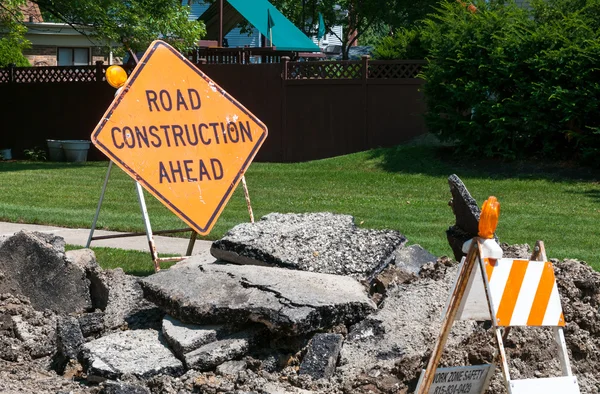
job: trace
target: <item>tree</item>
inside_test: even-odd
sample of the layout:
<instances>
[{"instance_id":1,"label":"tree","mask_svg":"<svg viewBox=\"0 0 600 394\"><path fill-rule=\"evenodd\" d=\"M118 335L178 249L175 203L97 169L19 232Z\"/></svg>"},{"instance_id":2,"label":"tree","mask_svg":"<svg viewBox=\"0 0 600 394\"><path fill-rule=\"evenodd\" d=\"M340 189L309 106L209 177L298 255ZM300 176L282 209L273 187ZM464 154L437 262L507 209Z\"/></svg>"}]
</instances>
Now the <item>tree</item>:
<instances>
[{"instance_id":1,"label":"tree","mask_svg":"<svg viewBox=\"0 0 600 394\"><path fill-rule=\"evenodd\" d=\"M181 51L187 51L196 45L198 40L205 34L205 28L202 21L189 21L189 7L182 5L180 0L80 0L76 1L68 0L32 0L43 12L52 15L54 19L68 24L81 33L87 35L80 26L93 27L92 37L108 45L122 44L124 49L130 49L134 51L144 51L151 41L159 38L168 42Z\"/></svg>"},{"instance_id":2,"label":"tree","mask_svg":"<svg viewBox=\"0 0 600 394\"><path fill-rule=\"evenodd\" d=\"M331 26L341 25L343 29L342 38L334 33L342 43L342 50L343 58L347 60L350 47L368 36L370 41L377 40L372 36L385 35L398 28L409 27L417 21L423 19L429 13L433 11L433 7L438 4L440 0L425 0L416 2L408 0L275 0L271 1L283 14L308 35L313 35L317 27L318 13L322 13L327 29L332 34Z\"/></svg>"},{"instance_id":3,"label":"tree","mask_svg":"<svg viewBox=\"0 0 600 394\"><path fill-rule=\"evenodd\" d=\"M546 159L577 160L600 166L600 21L600 0L533 0L527 8L518 6L514 1L492 0L480 0L473 4L448 0L443 3L440 11L425 20L421 33L421 40L428 51L427 64L423 67L421 75L424 80L423 91L428 110L426 117L428 129L442 140L454 144L457 154L479 157L501 157L506 159L538 157Z\"/></svg>"},{"instance_id":4,"label":"tree","mask_svg":"<svg viewBox=\"0 0 600 394\"><path fill-rule=\"evenodd\" d=\"M20 6L24 5L25 0L3 0L0 4L0 67L5 67L11 64L19 66L30 66L29 62L22 53L22 50L28 48L31 44L23 37L27 29L20 23L23 19L23 15L21 11Z\"/></svg>"}]
</instances>

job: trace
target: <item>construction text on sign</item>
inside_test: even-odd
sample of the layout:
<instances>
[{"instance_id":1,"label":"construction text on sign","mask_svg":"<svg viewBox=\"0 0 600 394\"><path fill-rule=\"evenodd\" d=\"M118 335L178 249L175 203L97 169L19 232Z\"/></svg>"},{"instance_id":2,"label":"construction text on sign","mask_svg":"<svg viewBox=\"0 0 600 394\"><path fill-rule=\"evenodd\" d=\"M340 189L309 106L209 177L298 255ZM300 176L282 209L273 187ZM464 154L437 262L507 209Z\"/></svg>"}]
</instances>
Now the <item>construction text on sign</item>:
<instances>
[{"instance_id":1,"label":"construction text on sign","mask_svg":"<svg viewBox=\"0 0 600 394\"><path fill-rule=\"evenodd\" d=\"M196 231L201 234L208 234L267 135L265 125L173 48L161 41L155 41L150 46L98 125L92 135L92 142L106 155Z\"/></svg>"}]
</instances>

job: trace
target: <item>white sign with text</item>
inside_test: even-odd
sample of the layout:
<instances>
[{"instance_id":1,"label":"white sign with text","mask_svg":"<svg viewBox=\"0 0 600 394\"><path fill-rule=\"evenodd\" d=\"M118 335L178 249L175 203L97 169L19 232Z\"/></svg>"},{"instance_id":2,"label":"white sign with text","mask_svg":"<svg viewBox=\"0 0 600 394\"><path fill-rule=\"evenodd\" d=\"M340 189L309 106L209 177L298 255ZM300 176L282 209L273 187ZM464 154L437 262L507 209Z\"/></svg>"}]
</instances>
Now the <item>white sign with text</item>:
<instances>
[{"instance_id":1,"label":"white sign with text","mask_svg":"<svg viewBox=\"0 0 600 394\"><path fill-rule=\"evenodd\" d=\"M494 369L494 364L484 364L486 365L456 367L440 368L436 369L434 378L428 394L482 394L486 390ZM421 383L425 371L423 369L417 388Z\"/></svg>"}]
</instances>

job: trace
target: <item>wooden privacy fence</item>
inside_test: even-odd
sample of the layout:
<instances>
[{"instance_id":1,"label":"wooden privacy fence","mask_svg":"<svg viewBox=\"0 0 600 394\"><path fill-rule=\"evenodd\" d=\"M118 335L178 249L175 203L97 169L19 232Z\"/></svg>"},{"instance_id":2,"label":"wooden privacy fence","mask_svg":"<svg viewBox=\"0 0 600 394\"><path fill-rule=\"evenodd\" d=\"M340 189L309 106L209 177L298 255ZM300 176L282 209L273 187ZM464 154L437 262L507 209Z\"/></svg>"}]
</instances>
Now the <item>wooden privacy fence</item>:
<instances>
[{"instance_id":1,"label":"wooden privacy fence","mask_svg":"<svg viewBox=\"0 0 600 394\"><path fill-rule=\"evenodd\" d=\"M266 63L208 64L202 58L198 67L266 124L269 129L269 136L257 156L258 161L295 162L331 157L376 148L396 145L426 132L423 116L425 108L420 88L424 82L416 77L425 61L372 61L365 56L359 61L303 61L293 62L284 56L279 63ZM4 129L0 136L0 148L13 148L13 157L22 158L22 150L38 146L46 148L46 139L87 139L113 99L114 89L105 82L104 73L107 66L99 62L94 66L11 68L0 69L0 110L5 123L15 125L10 129ZM106 158L92 147L88 160L102 160Z\"/></svg>"}]
</instances>

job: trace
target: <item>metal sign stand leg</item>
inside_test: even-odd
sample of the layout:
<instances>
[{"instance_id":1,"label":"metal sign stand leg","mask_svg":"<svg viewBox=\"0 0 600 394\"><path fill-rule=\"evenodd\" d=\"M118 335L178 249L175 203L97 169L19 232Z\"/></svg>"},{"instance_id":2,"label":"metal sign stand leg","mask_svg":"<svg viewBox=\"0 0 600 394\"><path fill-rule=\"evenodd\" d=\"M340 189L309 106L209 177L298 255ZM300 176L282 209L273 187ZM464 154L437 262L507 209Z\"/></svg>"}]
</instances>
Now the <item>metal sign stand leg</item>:
<instances>
[{"instance_id":1,"label":"metal sign stand leg","mask_svg":"<svg viewBox=\"0 0 600 394\"><path fill-rule=\"evenodd\" d=\"M95 214L90 231L90 232L85 248L89 248L91 243L99 215L101 207L104 197L111 171L113 163L114 162L110 161L108 167L107 171L100 196Z\"/></svg>"},{"instance_id":2,"label":"metal sign stand leg","mask_svg":"<svg viewBox=\"0 0 600 394\"><path fill-rule=\"evenodd\" d=\"M94 236L96 226L100 211L105 195L109 178L112 170L113 162L110 160L97 207L91 227L89 236L85 247L89 248L92 240L108 239L113 238L128 237L146 235L154 267L156 273L160 270L160 261L179 261L185 257L177 257L159 258L156 249L153 237L153 233L150 222L142 189L140 184L136 181L136 192L142 213L145 229L145 233L126 233L114 235ZM156 234L165 234L191 231L190 239L186 253L186 257L192 254L196 239L198 234L192 228L184 228L184 229L156 231Z\"/></svg>"},{"instance_id":3,"label":"metal sign stand leg","mask_svg":"<svg viewBox=\"0 0 600 394\"><path fill-rule=\"evenodd\" d=\"M155 245L153 237L152 230L143 193L143 190L139 182L135 182L138 200L142 214L147 239L151 255L154 265L155 272L160 271L160 265L158 260L158 256Z\"/></svg>"}]
</instances>

